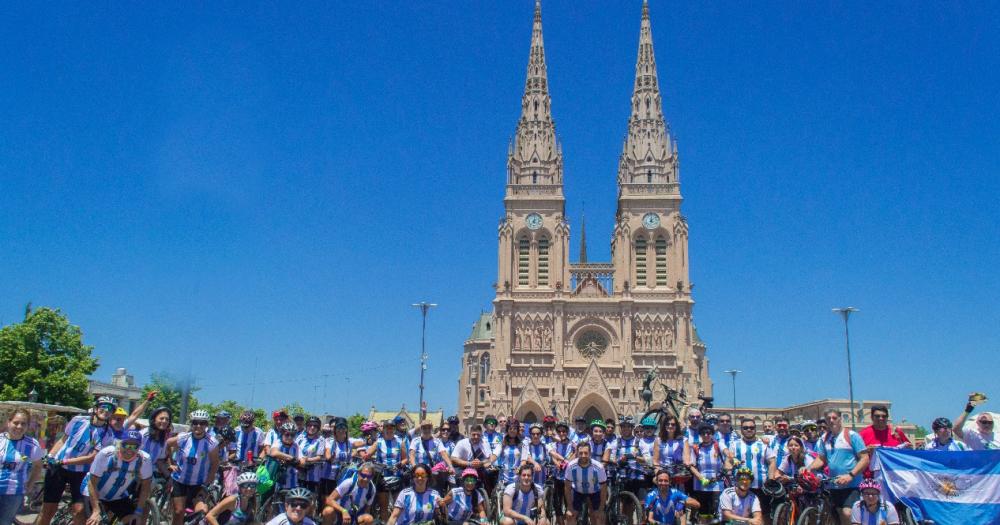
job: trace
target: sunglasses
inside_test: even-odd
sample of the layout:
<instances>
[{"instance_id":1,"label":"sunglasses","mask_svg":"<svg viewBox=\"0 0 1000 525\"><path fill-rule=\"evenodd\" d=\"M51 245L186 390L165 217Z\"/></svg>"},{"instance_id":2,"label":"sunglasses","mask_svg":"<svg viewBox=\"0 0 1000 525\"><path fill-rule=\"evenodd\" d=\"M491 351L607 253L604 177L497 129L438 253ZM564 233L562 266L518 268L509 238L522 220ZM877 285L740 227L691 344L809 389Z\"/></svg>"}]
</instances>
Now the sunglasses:
<instances>
[{"instance_id":1,"label":"sunglasses","mask_svg":"<svg viewBox=\"0 0 1000 525\"><path fill-rule=\"evenodd\" d=\"M478 482L478 478L469 476L471 477L469 477L463 478L463 482L468 483L476 483Z\"/></svg>"},{"instance_id":2,"label":"sunglasses","mask_svg":"<svg viewBox=\"0 0 1000 525\"><path fill-rule=\"evenodd\" d=\"M450 431L450 428L446 427L442 427L442 428L438 429L443 432L447 432Z\"/></svg>"},{"instance_id":3,"label":"sunglasses","mask_svg":"<svg viewBox=\"0 0 1000 525\"><path fill-rule=\"evenodd\" d=\"M112 411L116 408L115 405L109 404L99 404L96 408L101 409L108 411Z\"/></svg>"},{"instance_id":4,"label":"sunglasses","mask_svg":"<svg viewBox=\"0 0 1000 525\"><path fill-rule=\"evenodd\" d=\"M256 490L258 484L254 483L245 483L241 485L238 487L242 490Z\"/></svg>"},{"instance_id":5,"label":"sunglasses","mask_svg":"<svg viewBox=\"0 0 1000 525\"><path fill-rule=\"evenodd\" d=\"M126 451L133 451L133 452L139 449L139 444L131 443L121 443L121 448Z\"/></svg>"},{"instance_id":6,"label":"sunglasses","mask_svg":"<svg viewBox=\"0 0 1000 525\"><path fill-rule=\"evenodd\" d=\"M741 429L744 430L754 430L757 428L754 426L742 426Z\"/></svg>"},{"instance_id":7,"label":"sunglasses","mask_svg":"<svg viewBox=\"0 0 1000 525\"><path fill-rule=\"evenodd\" d=\"M778 424L776 427L776 428L781 429L788 429L789 427L789 425L785 424Z\"/></svg>"},{"instance_id":8,"label":"sunglasses","mask_svg":"<svg viewBox=\"0 0 1000 525\"><path fill-rule=\"evenodd\" d=\"M990 420L979 420L978 423L985 426L992 426L994 423L994 421Z\"/></svg>"},{"instance_id":9,"label":"sunglasses","mask_svg":"<svg viewBox=\"0 0 1000 525\"><path fill-rule=\"evenodd\" d=\"M207 426L209 422L205 421L191 421L190 425L193 427L194 426Z\"/></svg>"},{"instance_id":10,"label":"sunglasses","mask_svg":"<svg viewBox=\"0 0 1000 525\"><path fill-rule=\"evenodd\" d=\"M296 437L297 434L295 433L284 433L283 432L282 437Z\"/></svg>"},{"instance_id":11,"label":"sunglasses","mask_svg":"<svg viewBox=\"0 0 1000 525\"><path fill-rule=\"evenodd\" d=\"M308 508L310 504L306 501L296 500L297 501L286 502L286 506L291 508L302 509Z\"/></svg>"},{"instance_id":12,"label":"sunglasses","mask_svg":"<svg viewBox=\"0 0 1000 525\"><path fill-rule=\"evenodd\" d=\"M731 422L731 420L719 420L719 424L730 424Z\"/></svg>"},{"instance_id":13,"label":"sunglasses","mask_svg":"<svg viewBox=\"0 0 1000 525\"><path fill-rule=\"evenodd\" d=\"M412 477L415 479L427 479L428 476L425 474L417 474Z\"/></svg>"},{"instance_id":14,"label":"sunglasses","mask_svg":"<svg viewBox=\"0 0 1000 525\"><path fill-rule=\"evenodd\" d=\"M367 474L359 471L358 476L361 479L369 479L373 476L371 474Z\"/></svg>"}]
</instances>

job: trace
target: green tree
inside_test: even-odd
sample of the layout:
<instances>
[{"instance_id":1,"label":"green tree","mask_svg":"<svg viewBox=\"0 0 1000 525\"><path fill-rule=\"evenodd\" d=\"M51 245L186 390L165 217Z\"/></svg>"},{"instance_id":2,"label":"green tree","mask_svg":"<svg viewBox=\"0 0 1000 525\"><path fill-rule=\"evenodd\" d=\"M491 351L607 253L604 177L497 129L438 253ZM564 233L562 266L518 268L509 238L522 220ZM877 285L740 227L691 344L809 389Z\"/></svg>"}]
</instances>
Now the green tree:
<instances>
[{"instance_id":1,"label":"green tree","mask_svg":"<svg viewBox=\"0 0 1000 525\"><path fill-rule=\"evenodd\" d=\"M237 402L232 400L225 400L217 404L203 403L198 403L198 408L206 410L213 416L220 411L225 410L231 413L232 417L232 425L237 427L239 416L248 409ZM254 413L254 424L260 428L264 428L268 422L268 416L262 408L249 409Z\"/></svg>"},{"instance_id":2,"label":"green tree","mask_svg":"<svg viewBox=\"0 0 1000 525\"><path fill-rule=\"evenodd\" d=\"M347 418L349 435L356 438L362 437L361 436L360 426L366 421L366 417L359 413L355 413L355 414Z\"/></svg>"},{"instance_id":3,"label":"green tree","mask_svg":"<svg viewBox=\"0 0 1000 525\"><path fill-rule=\"evenodd\" d=\"M44 307L32 310L30 303L26 308L23 322L6 326L0 329L0 399L11 400L26 400L32 389L37 390L39 402L58 404L85 408L92 405L92 398L88 393L88 376L98 368L98 360L92 356L93 347L83 344L83 334L79 327L71 324L61 310Z\"/></svg>"},{"instance_id":4,"label":"green tree","mask_svg":"<svg viewBox=\"0 0 1000 525\"><path fill-rule=\"evenodd\" d=\"M144 417L148 418L154 409L165 406L171 410L175 423L180 421L183 390L183 382L171 374L164 372L152 373L150 382L143 387L143 395L154 390L158 392L157 396L147 407ZM194 394L200 389L192 385L189 391L188 403L190 412L200 407Z\"/></svg>"}]
</instances>

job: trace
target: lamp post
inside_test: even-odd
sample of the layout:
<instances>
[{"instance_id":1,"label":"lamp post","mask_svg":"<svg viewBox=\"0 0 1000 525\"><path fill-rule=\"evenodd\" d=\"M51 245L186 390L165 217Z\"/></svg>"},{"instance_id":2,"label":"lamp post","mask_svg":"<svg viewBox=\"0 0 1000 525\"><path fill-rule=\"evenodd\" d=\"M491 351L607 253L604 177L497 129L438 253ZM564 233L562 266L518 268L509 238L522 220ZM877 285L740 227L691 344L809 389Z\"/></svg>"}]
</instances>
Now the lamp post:
<instances>
[{"instance_id":1,"label":"lamp post","mask_svg":"<svg viewBox=\"0 0 1000 525\"><path fill-rule=\"evenodd\" d=\"M421 345L420 368L419 403L420 410L424 412L424 379L426 367L427 355L425 347L426 325L426 320L429 309L438 306L434 303L421 302L410 305L420 309L422 314L422 328ZM426 414L421 412L420 420L424 419Z\"/></svg>"},{"instance_id":2,"label":"lamp post","mask_svg":"<svg viewBox=\"0 0 1000 525\"><path fill-rule=\"evenodd\" d=\"M726 370L725 373L732 375L733 391L733 411L735 412L736 405L736 375L742 371L734 369ZM733 416L735 419L735 414L734 412Z\"/></svg>"},{"instance_id":3,"label":"lamp post","mask_svg":"<svg viewBox=\"0 0 1000 525\"><path fill-rule=\"evenodd\" d=\"M849 307L835 308L832 311L841 315L844 321L845 329L845 343L847 359L849 387L850 406L851 424L852 430L856 430L856 421L857 417L855 413L855 405L853 391L853 385L849 333L849 325L848 321L851 313L859 311L856 307L847 306Z\"/></svg>"},{"instance_id":4,"label":"lamp post","mask_svg":"<svg viewBox=\"0 0 1000 525\"><path fill-rule=\"evenodd\" d=\"M37 390L33 387L31 391L29 392L28 397L28 401L33 403L38 401L38 394Z\"/></svg>"}]
</instances>

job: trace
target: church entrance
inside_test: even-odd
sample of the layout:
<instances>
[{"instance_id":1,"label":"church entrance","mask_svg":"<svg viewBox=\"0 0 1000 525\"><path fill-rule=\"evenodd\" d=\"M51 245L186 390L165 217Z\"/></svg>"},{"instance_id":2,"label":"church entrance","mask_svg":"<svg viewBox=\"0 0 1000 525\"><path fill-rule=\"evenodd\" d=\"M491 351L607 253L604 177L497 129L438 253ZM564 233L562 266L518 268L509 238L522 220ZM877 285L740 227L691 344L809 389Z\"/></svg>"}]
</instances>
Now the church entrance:
<instances>
[{"instance_id":1,"label":"church entrance","mask_svg":"<svg viewBox=\"0 0 1000 525\"><path fill-rule=\"evenodd\" d=\"M584 412L583 417L587 420L588 424L595 419L599 419L603 421L605 419L597 408L593 406L591 406Z\"/></svg>"},{"instance_id":2,"label":"church entrance","mask_svg":"<svg viewBox=\"0 0 1000 525\"><path fill-rule=\"evenodd\" d=\"M532 411L528 411L524 416L524 420L522 421L526 424L538 423L538 418L534 412Z\"/></svg>"}]
</instances>

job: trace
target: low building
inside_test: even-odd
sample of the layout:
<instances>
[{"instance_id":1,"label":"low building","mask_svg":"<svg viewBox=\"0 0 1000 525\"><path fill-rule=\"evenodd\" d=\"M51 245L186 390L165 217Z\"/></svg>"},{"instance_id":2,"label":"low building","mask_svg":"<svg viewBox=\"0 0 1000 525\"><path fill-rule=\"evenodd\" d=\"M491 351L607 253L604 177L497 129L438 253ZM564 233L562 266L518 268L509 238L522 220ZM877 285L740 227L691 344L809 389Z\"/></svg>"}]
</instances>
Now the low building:
<instances>
[{"instance_id":1,"label":"low building","mask_svg":"<svg viewBox=\"0 0 1000 525\"><path fill-rule=\"evenodd\" d=\"M93 397L104 396L111 396L116 398L120 406L130 413L141 401L143 397L142 389L135 384L134 377L124 368L117 368L112 376L110 382L105 382L89 379L88 391Z\"/></svg>"},{"instance_id":2,"label":"low building","mask_svg":"<svg viewBox=\"0 0 1000 525\"><path fill-rule=\"evenodd\" d=\"M373 405L370 409L368 416L368 420L380 423L385 420L393 419L397 416L401 416L407 420L408 424L408 429L412 429L420 422L420 412L415 412L407 411L404 403L399 410L393 411L380 411ZM440 409L436 411L428 411L425 416L434 424L435 428L439 427L445 418L443 410Z\"/></svg>"},{"instance_id":3,"label":"low building","mask_svg":"<svg viewBox=\"0 0 1000 525\"><path fill-rule=\"evenodd\" d=\"M764 421L773 419L780 416L788 418L791 424L801 423L807 420L817 421L822 418L824 413L830 409L836 409L841 412L845 426L849 428L854 418L858 429L871 425L870 412L873 406L882 405L890 409L890 417L892 417L891 402L886 400L863 400L855 404L861 408L855 409L852 415L850 400L844 399L822 399L781 408L743 407L733 407L716 406L711 412L716 413L728 413L734 415L734 427L738 426L739 420L744 417L752 419L757 423L759 432L762 427ZM912 440L921 439L925 436L915 436L916 425L903 419L890 422L895 427L899 427Z\"/></svg>"}]
</instances>

